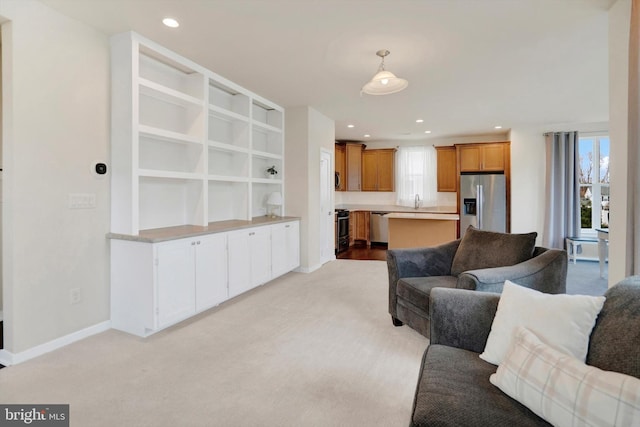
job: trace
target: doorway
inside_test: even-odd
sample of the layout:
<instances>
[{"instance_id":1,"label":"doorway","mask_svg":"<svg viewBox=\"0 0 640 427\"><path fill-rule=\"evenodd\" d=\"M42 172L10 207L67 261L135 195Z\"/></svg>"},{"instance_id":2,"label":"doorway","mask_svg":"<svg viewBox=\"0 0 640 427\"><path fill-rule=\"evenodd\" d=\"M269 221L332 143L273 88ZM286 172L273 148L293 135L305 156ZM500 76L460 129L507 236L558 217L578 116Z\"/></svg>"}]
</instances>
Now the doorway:
<instances>
[{"instance_id":1,"label":"doorway","mask_svg":"<svg viewBox=\"0 0 640 427\"><path fill-rule=\"evenodd\" d=\"M333 191L334 187L332 153L322 147L320 155L320 251L320 262L323 264L333 259L335 242L334 217Z\"/></svg>"}]
</instances>

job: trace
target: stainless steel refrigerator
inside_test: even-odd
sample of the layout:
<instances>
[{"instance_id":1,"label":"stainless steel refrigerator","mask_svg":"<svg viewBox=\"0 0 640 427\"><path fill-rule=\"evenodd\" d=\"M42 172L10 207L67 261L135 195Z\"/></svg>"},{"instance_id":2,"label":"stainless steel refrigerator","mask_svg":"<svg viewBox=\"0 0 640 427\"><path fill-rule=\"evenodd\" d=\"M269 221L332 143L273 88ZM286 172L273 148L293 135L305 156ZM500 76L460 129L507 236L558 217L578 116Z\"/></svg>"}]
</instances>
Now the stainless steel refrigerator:
<instances>
[{"instance_id":1,"label":"stainless steel refrigerator","mask_svg":"<svg viewBox=\"0 0 640 427\"><path fill-rule=\"evenodd\" d=\"M489 231L506 232L506 183L504 174L461 174L460 179L460 233L462 237L470 224L477 228Z\"/></svg>"}]
</instances>

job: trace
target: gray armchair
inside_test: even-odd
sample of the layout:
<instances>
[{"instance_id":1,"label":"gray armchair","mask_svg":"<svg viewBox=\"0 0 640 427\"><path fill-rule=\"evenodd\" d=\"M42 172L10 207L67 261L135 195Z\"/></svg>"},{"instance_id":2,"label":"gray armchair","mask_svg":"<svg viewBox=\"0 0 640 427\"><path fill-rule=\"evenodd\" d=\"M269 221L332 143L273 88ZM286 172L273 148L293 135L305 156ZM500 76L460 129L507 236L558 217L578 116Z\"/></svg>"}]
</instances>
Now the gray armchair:
<instances>
[{"instance_id":1,"label":"gray armchair","mask_svg":"<svg viewBox=\"0 0 640 427\"><path fill-rule=\"evenodd\" d=\"M487 292L501 292L506 279L523 286L551 294L566 293L567 256L564 250L548 249L534 246L537 233L519 234L495 233L469 228L463 238L436 247L387 250L387 261L389 280L389 311L394 325L399 326L406 324L429 338L429 301L431 289L436 287L457 288Z\"/></svg>"}]
</instances>

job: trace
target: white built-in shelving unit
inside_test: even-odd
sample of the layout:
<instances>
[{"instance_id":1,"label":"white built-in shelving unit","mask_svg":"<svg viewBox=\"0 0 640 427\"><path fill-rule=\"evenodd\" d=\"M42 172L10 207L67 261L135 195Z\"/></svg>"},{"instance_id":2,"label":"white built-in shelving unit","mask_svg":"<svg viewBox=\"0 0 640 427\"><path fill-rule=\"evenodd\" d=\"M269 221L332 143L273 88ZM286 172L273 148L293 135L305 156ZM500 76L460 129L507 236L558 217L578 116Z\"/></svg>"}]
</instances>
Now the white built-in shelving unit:
<instances>
[{"instance_id":1,"label":"white built-in shelving unit","mask_svg":"<svg viewBox=\"0 0 640 427\"><path fill-rule=\"evenodd\" d=\"M284 112L282 108L189 60L133 32L112 36L112 233L135 235L144 230L183 225L206 225L211 222L230 220L247 220L266 214L266 200L273 191L283 193L284 159ZM279 173L274 179L267 177L266 169L274 165Z\"/></svg>"},{"instance_id":2,"label":"white built-in shelving unit","mask_svg":"<svg viewBox=\"0 0 640 427\"><path fill-rule=\"evenodd\" d=\"M280 218L267 218L267 199L274 191L283 194L284 156L284 113L282 108L185 58L132 32L112 36L112 89L111 310L112 327L141 336L147 336L214 306L297 268L300 261L299 219L284 217L284 206L280 207ZM279 173L271 179L266 170L273 165Z\"/></svg>"}]
</instances>

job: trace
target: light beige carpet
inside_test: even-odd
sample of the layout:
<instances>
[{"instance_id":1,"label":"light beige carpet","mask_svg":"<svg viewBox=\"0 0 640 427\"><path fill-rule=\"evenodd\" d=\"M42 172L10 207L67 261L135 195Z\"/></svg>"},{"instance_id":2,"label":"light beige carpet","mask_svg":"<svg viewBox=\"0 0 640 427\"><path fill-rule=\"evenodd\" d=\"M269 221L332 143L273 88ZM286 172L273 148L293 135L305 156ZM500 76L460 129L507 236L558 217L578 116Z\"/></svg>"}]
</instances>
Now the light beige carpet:
<instances>
[{"instance_id":1,"label":"light beige carpet","mask_svg":"<svg viewBox=\"0 0 640 427\"><path fill-rule=\"evenodd\" d=\"M387 274L385 261L336 260L309 274L291 273L183 323L145 339L112 330L92 337L27 362L0 370L0 403L70 403L72 426L408 426L420 361L428 340L407 327L393 328L387 309Z\"/></svg>"}]
</instances>

